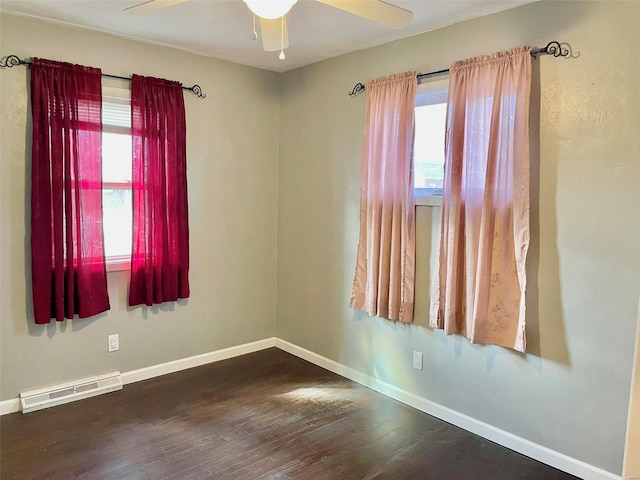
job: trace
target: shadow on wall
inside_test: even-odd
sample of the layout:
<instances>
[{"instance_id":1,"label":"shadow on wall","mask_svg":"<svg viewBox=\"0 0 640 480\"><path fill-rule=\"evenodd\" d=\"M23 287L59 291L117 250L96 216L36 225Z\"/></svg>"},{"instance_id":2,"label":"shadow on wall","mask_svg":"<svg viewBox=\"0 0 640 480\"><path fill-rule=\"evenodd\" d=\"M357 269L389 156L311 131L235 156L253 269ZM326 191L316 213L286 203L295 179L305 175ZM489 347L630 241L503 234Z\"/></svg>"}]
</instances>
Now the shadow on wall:
<instances>
[{"instance_id":1,"label":"shadow on wall","mask_svg":"<svg viewBox=\"0 0 640 480\"><path fill-rule=\"evenodd\" d=\"M24 277L25 285L25 305L26 319L30 336L40 336L44 331L45 325L36 325L34 322L34 314L32 298L32 292L31 271L32 267L30 241L31 225L31 167L32 145L31 138L32 126L31 103L29 102L27 110L25 136L25 153L24 164L25 168L24 187L24 210L25 214L24 219L24 260L25 273ZM14 327L16 332L21 331L24 327L23 320L18 315L14 315ZM29 76L25 75L27 98L31 98L30 82L28 80ZM16 299L16 292L14 291L11 296ZM55 327L53 332L49 332L49 337L51 337L55 331Z\"/></svg>"},{"instance_id":2,"label":"shadow on wall","mask_svg":"<svg viewBox=\"0 0 640 480\"><path fill-rule=\"evenodd\" d=\"M108 312L104 312L91 317L81 319L77 315L72 319L66 319L62 321L57 321L53 319L48 324L36 324L33 317L33 313L27 317L29 335L32 337L41 337L45 332L50 339L58 332L62 334L66 332L69 325L71 325L71 332L77 332L87 327L97 321L107 316ZM26 303L31 303L29 297Z\"/></svg>"},{"instance_id":3,"label":"shadow on wall","mask_svg":"<svg viewBox=\"0 0 640 480\"><path fill-rule=\"evenodd\" d=\"M532 355L565 365L570 365L570 357L567 344L562 307L562 291L559 268L559 256L557 244L556 198L557 186L557 155L545 155L545 185L541 189L541 178L540 119L541 90L540 73L540 61L533 61L530 127L531 179L530 244L527 261L526 321L527 343L527 355ZM540 250L544 252L544 260L542 279L540 275ZM541 278L543 282L543 297L544 305L541 309L540 286ZM541 216L544 220L544 235L541 234ZM541 190L543 203L541 208ZM541 318L541 311L545 312Z\"/></svg>"}]
</instances>

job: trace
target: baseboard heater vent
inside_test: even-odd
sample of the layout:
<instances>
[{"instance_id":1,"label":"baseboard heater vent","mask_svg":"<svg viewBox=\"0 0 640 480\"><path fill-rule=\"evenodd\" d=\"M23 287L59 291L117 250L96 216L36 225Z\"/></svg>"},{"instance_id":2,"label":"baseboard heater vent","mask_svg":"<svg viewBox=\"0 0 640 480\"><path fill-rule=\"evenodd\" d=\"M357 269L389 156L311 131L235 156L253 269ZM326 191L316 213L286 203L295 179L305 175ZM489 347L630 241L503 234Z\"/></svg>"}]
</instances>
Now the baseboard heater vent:
<instances>
[{"instance_id":1,"label":"baseboard heater vent","mask_svg":"<svg viewBox=\"0 0 640 480\"><path fill-rule=\"evenodd\" d=\"M38 410L110 392L122 389L123 385L120 372L114 372L112 373L83 379L72 382L35 390L24 392L20 394L21 409L23 413L27 413Z\"/></svg>"}]
</instances>

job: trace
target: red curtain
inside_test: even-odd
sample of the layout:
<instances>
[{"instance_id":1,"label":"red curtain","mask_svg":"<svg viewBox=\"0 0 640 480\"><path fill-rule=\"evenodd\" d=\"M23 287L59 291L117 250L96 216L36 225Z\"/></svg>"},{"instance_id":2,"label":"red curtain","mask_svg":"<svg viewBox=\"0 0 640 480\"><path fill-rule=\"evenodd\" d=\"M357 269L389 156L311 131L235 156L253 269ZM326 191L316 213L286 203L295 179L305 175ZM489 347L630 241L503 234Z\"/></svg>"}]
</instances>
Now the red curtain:
<instances>
[{"instance_id":1,"label":"red curtain","mask_svg":"<svg viewBox=\"0 0 640 480\"><path fill-rule=\"evenodd\" d=\"M142 304L150 305L189 297L189 283L188 278L189 258L188 209L187 200L185 118L183 93L180 83L133 75L131 96L133 151L133 242L129 302L130 306Z\"/></svg>"},{"instance_id":2,"label":"red curtain","mask_svg":"<svg viewBox=\"0 0 640 480\"><path fill-rule=\"evenodd\" d=\"M78 314L81 319L109 310L102 227L101 114L102 103L101 73L98 69L32 58L30 70L32 118L31 252L32 260L32 285L35 322L39 324L49 323L52 317L59 321Z\"/></svg>"}]
</instances>

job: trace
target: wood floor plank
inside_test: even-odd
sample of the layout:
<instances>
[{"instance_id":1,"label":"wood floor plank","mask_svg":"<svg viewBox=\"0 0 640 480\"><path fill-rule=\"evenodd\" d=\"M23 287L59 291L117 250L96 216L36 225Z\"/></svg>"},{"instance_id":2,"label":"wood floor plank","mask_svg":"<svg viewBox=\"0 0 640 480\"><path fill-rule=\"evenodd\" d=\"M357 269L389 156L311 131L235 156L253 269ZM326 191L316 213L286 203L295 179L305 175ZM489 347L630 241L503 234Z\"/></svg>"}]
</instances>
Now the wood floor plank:
<instances>
[{"instance_id":1,"label":"wood floor plank","mask_svg":"<svg viewBox=\"0 0 640 480\"><path fill-rule=\"evenodd\" d=\"M0 479L5 480L202 480L366 480L381 479L562 480L575 478L427 415L277 349L274 348L129 385L120 391L24 415L20 413L0 417Z\"/></svg>"}]
</instances>

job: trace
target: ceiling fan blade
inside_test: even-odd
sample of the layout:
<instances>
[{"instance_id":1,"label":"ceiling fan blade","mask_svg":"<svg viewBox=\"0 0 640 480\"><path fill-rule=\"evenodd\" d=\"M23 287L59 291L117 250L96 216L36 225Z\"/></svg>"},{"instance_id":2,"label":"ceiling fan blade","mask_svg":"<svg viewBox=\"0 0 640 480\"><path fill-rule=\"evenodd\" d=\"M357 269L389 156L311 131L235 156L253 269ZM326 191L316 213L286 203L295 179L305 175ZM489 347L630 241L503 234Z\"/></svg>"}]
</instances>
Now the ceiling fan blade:
<instances>
[{"instance_id":1,"label":"ceiling fan blade","mask_svg":"<svg viewBox=\"0 0 640 480\"><path fill-rule=\"evenodd\" d=\"M316 0L319 2L356 15L391 28L398 29L402 28L408 24L411 20L413 15L411 11L392 5L381 0Z\"/></svg>"},{"instance_id":2,"label":"ceiling fan blade","mask_svg":"<svg viewBox=\"0 0 640 480\"><path fill-rule=\"evenodd\" d=\"M188 0L150 0L124 9L125 12L132 15L145 15L166 8L182 3L186 2Z\"/></svg>"},{"instance_id":3,"label":"ceiling fan blade","mask_svg":"<svg viewBox=\"0 0 640 480\"><path fill-rule=\"evenodd\" d=\"M286 16L285 17L274 19L268 19L260 18L260 25L263 44L263 49L266 51L279 51L283 48L287 48L289 44ZM283 28L282 22L284 22L284 40L283 47L281 42L282 38Z\"/></svg>"}]
</instances>

